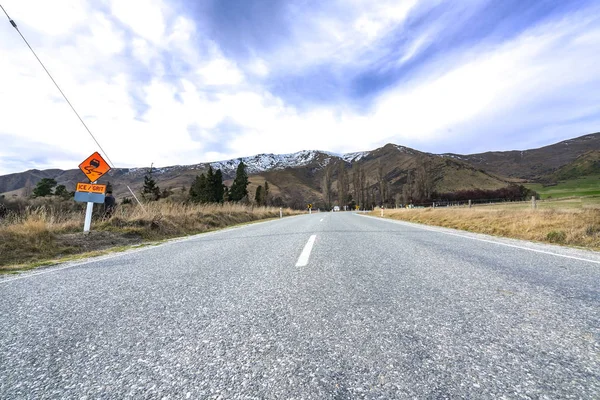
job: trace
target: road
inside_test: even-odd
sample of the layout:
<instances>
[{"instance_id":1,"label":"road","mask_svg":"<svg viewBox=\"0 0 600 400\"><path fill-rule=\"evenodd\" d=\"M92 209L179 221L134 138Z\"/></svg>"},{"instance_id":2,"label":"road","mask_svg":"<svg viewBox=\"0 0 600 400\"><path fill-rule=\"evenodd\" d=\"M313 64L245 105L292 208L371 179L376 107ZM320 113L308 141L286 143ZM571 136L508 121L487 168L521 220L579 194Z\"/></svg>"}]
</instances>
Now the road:
<instances>
[{"instance_id":1,"label":"road","mask_svg":"<svg viewBox=\"0 0 600 400\"><path fill-rule=\"evenodd\" d=\"M600 253L497 238L340 212L305 215L215 232L98 259L46 269L0 280L0 399L88 398L93 399L155 398L288 399L336 399L471 398L600 399Z\"/></svg>"}]
</instances>

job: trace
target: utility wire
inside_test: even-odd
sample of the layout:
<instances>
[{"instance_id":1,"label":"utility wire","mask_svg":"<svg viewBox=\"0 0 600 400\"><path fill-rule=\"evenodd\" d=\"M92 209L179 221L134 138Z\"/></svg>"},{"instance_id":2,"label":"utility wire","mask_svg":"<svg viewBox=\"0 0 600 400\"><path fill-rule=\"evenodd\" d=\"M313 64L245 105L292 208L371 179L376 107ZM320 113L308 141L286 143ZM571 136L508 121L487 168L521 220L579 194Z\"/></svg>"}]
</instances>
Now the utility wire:
<instances>
[{"instance_id":1,"label":"utility wire","mask_svg":"<svg viewBox=\"0 0 600 400\"><path fill-rule=\"evenodd\" d=\"M65 94L61 89L48 70L44 65L33 49L18 28L16 23L12 20L2 5L0 7L7 17L12 26L15 28L23 40L29 48L37 60L48 75L65 100L71 108L85 128L94 141L107 159L112 168L114 164L110 159L107 154L91 131L70 102Z\"/></svg>"},{"instance_id":2,"label":"utility wire","mask_svg":"<svg viewBox=\"0 0 600 400\"><path fill-rule=\"evenodd\" d=\"M73 106L52 76L23 35L18 28L16 23L10 17L2 5L0 3L0 7L7 17L12 26L15 28L23 40L29 48L35 57L52 81L63 97L70 107L87 131L99 148L106 158L110 166L114 168L115 164L112 162L107 153L102 147L96 138L83 120ZM131 188L127 185L126 185L129 190L146 214L147 212L145 208L137 198Z\"/></svg>"}]
</instances>

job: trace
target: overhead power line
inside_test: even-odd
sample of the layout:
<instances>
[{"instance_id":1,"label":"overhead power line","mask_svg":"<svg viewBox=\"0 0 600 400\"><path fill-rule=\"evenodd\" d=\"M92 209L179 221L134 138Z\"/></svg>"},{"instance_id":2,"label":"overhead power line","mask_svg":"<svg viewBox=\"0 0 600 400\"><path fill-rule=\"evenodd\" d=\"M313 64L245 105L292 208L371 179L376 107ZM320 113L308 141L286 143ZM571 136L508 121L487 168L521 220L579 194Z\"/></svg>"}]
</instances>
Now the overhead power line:
<instances>
[{"instance_id":1,"label":"overhead power line","mask_svg":"<svg viewBox=\"0 0 600 400\"><path fill-rule=\"evenodd\" d=\"M109 157L106 151L102 147L98 141L74 107L53 77L38 56L24 36L19 29L16 23L10 17L2 5L0 7L7 17L12 26L14 27L40 64L52 81L65 100L82 124L99 148L111 166L114 167L114 164Z\"/></svg>"}]
</instances>

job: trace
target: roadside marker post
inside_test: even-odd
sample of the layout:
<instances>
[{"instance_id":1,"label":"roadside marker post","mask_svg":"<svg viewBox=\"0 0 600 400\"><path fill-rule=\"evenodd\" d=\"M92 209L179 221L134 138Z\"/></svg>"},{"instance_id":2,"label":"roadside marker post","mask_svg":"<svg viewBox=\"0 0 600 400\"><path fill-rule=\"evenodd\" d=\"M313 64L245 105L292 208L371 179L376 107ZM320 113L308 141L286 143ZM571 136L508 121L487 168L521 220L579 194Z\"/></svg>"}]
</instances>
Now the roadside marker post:
<instances>
[{"instance_id":1,"label":"roadside marker post","mask_svg":"<svg viewBox=\"0 0 600 400\"><path fill-rule=\"evenodd\" d=\"M282 209L280 206L280 220L282 217Z\"/></svg>"}]
</instances>

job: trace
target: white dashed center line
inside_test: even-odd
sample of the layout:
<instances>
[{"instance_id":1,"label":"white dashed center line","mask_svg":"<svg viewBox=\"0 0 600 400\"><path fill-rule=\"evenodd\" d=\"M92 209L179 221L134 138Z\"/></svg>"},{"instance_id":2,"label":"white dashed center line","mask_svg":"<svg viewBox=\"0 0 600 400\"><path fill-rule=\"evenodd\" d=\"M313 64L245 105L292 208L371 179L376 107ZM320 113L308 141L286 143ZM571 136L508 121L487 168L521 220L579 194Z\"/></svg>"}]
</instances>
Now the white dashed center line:
<instances>
[{"instance_id":1,"label":"white dashed center line","mask_svg":"<svg viewBox=\"0 0 600 400\"><path fill-rule=\"evenodd\" d=\"M309 239L304 248L296 264L296 267L302 267L307 265L309 260L310 255L316 238L316 235L312 235Z\"/></svg>"}]
</instances>

